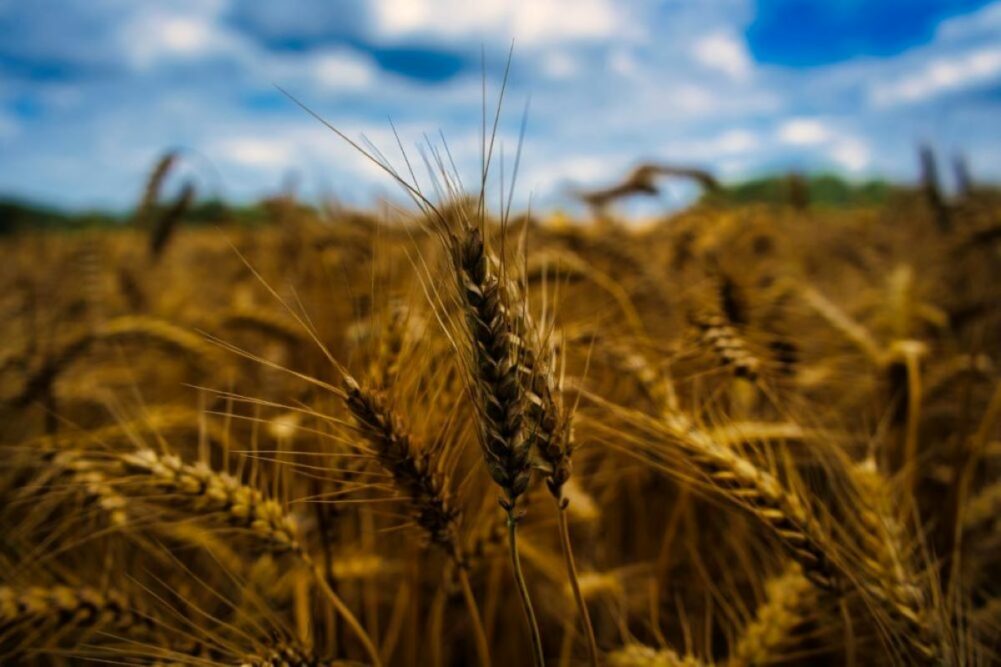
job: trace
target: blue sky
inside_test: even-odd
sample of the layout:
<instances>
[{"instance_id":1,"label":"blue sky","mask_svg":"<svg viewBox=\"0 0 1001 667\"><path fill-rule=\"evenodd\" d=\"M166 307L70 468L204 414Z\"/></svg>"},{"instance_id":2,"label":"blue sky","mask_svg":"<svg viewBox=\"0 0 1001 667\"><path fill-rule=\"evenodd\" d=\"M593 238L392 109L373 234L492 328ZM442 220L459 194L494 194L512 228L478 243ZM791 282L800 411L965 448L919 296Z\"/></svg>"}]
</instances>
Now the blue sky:
<instances>
[{"instance_id":1,"label":"blue sky","mask_svg":"<svg viewBox=\"0 0 1001 667\"><path fill-rule=\"evenodd\" d=\"M526 0L518 3L495 0L287 0L276 2L237 0L36 0L0 0L0 193L72 207L127 207L137 199L151 164L166 147L185 149L184 168L197 179L202 192L247 201L295 182L304 198L332 197L362 205L395 191L386 178L274 89L274 83L287 89L351 136L364 135L394 156L391 117L408 148L441 130L462 175L472 182L478 169L483 52L487 86L496 95L508 47L516 41L511 81L500 134L508 167L513 160L522 109L531 100L516 201L559 206L571 186L605 183L641 159L704 165L728 181L786 169L838 171L856 179L874 175L911 180L916 172L915 145L929 141L947 158L957 151L966 153L976 176L1001 181L1001 3L972 0L634 0ZM676 196L669 190L657 206Z\"/></svg>"}]
</instances>

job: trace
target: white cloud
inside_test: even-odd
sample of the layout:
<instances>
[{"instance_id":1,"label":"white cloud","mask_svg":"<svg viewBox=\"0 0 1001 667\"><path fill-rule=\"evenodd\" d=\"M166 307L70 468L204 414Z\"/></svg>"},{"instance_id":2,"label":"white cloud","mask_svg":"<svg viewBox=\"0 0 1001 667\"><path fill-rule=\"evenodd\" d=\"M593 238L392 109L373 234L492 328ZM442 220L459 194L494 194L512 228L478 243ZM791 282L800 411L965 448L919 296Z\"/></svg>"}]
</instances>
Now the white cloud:
<instances>
[{"instance_id":1,"label":"white cloud","mask_svg":"<svg viewBox=\"0 0 1001 667\"><path fill-rule=\"evenodd\" d=\"M623 49L616 49L609 55L608 62L608 66L611 71L622 76L628 77L633 76L638 72L640 67L635 56L630 51Z\"/></svg>"},{"instance_id":2,"label":"white cloud","mask_svg":"<svg viewBox=\"0 0 1001 667\"><path fill-rule=\"evenodd\" d=\"M907 75L893 82L878 84L871 89L871 97L874 103L880 106L917 102L993 80L1001 75L1001 48L993 47L986 47L959 55L938 58L920 68L918 72Z\"/></svg>"},{"instance_id":3,"label":"white cloud","mask_svg":"<svg viewBox=\"0 0 1001 667\"><path fill-rule=\"evenodd\" d=\"M160 27L159 38L159 45L166 51L177 54L190 55L196 55L204 52L210 48L213 35L212 27L207 22L195 19L178 17L165 20Z\"/></svg>"},{"instance_id":4,"label":"white cloud","mask_svg":"<svg viewBox=\"0 0 1001 667\"><path fill-rule=\"evenodd\" d=\"M714 163L725 157L738 156L759 149L762 144L760 137L755 133L747 129L735 128L705 139L679 141L667 143L664 147L662 152L666 155L685 160L697 160L703 162Z\"/></svg>"},{"instance_id":5,"label":"white cloud","mask_svg":"<svg viewBox=\"0 0 1001 667\"><path fill-rule=\"evenodd\" d=\"M214 152L225 160L247 167L279 169L289 167L293 162L293 152L288 141L277 139L265 139L247 136L233 138L221 141Z\"/></svg>"},{"instance_id":6,"label":"white cloud","mask_svg":"<svg viewBox=\"0 0 1001 667\"><path fill-rule=\"evenodd\" d=\"M578 72L580 68L576 59L568 53L564 51L551 51L542 56L541 68L544 74L549 78L562 80L574 77Z\"/></svg>"},{"instance_id":7,"label":"white cloud","mask_svg":"<svg viewBox=\"0 0 1001 667\"><path fill-rule=\"evenodd\" d=\"M578 187L590 186L604 182L620 173L630 158L590 154L561 157L545 164L533 163L529 165L524 176L519 178L525 185L525 191L552 195L554 190L562 189L566 192Z\"/></svg>"},{"instance_id":8,"label":"white cloud","mask_svg":"<svg viewBox=\"0 0 1001 667\"><path fill-rule=\"evenodd\" d=\"M598 41L620 36L626 31L627 26L615 3L605 0L533 0L529 2L507 2L503 0L485 0L474 2L467 0L377 0L371 4L376 33L391 39L420 34L451 38L498 36L505 40L512 36L518 44L534 46L559 42L584 40Z\"/></svg>"},{"instance_id":9,"label":"white cloud","mask_svg":"<svg viewBox=\"0 0 1001 667\"><path fill-rule=\"evenodd\" d=\"M866 143L856 138L850 137L844 137L837 140L829 153L830 158L840 166L849 171L854 172L862 171L869 166L871 159L871 151Z\"/></svg>"},{"instance_id":10,"label":"white cloud","mask_svg":"<svg viewBox=\"0 0 1001 667\"><path fill-rule=\"evenodd\" d=\"M820 120L811 118L795 118L782 123L777 132L777 137L781 143L797 146L815 146L829 142L834 137L830 128Z\"/></svg>"},{"instance_id":11,"label":"white cloud","mask_svg":"<svg viewBox=\"0 0 1001 667\"><path fill-rule=\"evenodd\" d=\"M732 79L740 81L745 80L752 74L752 62L745 43L731 33L721 31L711 33L702 37L695 42L692 53L697 62L708 68L722 72Z\"/></svg>"},{"instance_id":12,"label":"white cloud","mask_svg":"<svg viewBox=\"0 0 1001 667\"><path fill-rule=\"evenodd\" d=\"M748 152L757 149L760 145L760 141L756 134L746 130L736 129L726 131L712 142L711 147L717 154L732 154Z\"/></svg>"},{"instance_id":13,"label":"white cloud","mask_svg":"<svg viewBox=\"0 0 1001 667\"><path fill-rule=\"evenodd\" d=\"M936 31L936 40L959 40L979 36L996 37L1001 26L1001 1L996 1L974 12L949 19L943 22Z\"/></svg>"},{"instance_id":14,"label":"white cloud","mask_svg":"<svg viewBox=\"0 0 1001 667\"><path fill-rule=\"evenodd\" d=\"M956 100L955 113L943 115L927 104L874 107L866 96L879 87L890 97L936 95L989 81L997 65L1000 1L989 11L944 22L931 42L894 56L855 59L814 68L757 67L743 42L743 31L755 15L748 1L619 3L614 0L483 0L375 0L374 9L343 26L326 26L304 1L272 12L297 18L266 30L228 19L235 0L163 0L157 4L102 0L73 10L103 28L87 38L80 29L60 32L42 12L28 45L54 57L91 49L93 63L126 63L56 94L53 83L18 81L0 91L1 102L25 97L45 113L0 120L0 189L41 193L58 201L85 201L97 192L108 201L130 203L150 156L166 145L186 145L214 158L228 192L248 198L273 189L286 169L297 168L316 182L333 183L348 200L366 201L374 186L394 191L389 180L289 102L272 99L271 81L280 84L354 138L362 128L392 157L396 143L383 119L392 115L409 149L422 132L443 129L468 187L474 185L478 163L481 82L478 61L480 43L487 44L488 64L501 67L508 39L515 38L514 71L506 99L500 134L513 135L504 153L511 168L523 100L530 94L532 101L516 200L523 203L534 185L536 206L550 205L561 192L564 179L597 184L613 180L641 157L702 164L721 174L743 174L764 170L833 168L846 172L875 170L894 178L912 177L914 136L966 151L984 180L1001 174L998 125L989 100L971 96ZM259 36L312 39L334 31L379 46L422 45L460 56L465 68L447 81L429 82L383 71L364 51L329 44L302 50L271 49ZM490 102L496 101L497 79L488 78ZM56 155L67 163L63 170L49 169Z\"/></svg>"},{"instance_id":15,"label":"white cloud","mask_svg":"<svg viewBox=\"0 0 1001 667\"><path fill-rule=\"evenodd\" d=\"M313 75L316 82L325 89L363 89L369 87L376 79L378 73L374 64L366 57L345 50L321 54L313 61Z\"/></svg>"},{"instance_id":16,"label":"white cloud","mask_svg":"<svg viewBox=\"0 0 1001 667\"><path fill-rule=\"evenodd\" d=\"M711 111L718 106L716 98L710 90L693 84L683 84L670 92L668 98L669 104L686 113L701 113Z\"/></svg>"},{"instance_id":17,"label":"white cloud","mask_svg":"<svg viewBox=\"0 0 1001 667\"><path fill-rule=\"evenodd\" d=\"M800 148L811 149L821 148L828 159L843 169L853 172L864 170L871 164L871 151L868 144L858 137L836 128L821 119L805 117L786 120L778 127L775 136L779 143Z\"/></svg>"},{"instance_id":18,"label":"white cloud","mask_svg":"<svg viewBox=\"0 0 1001 667\"><path fill-rule=\"evenodd\" d=\"M719 175L728 178L738 178L745 174L751 170L751 163L745 159L724 159L719 162L716 168Z\"/></svg>"},{"instance_id":19,"label":"white cloud","mask_svg":"<svg viewBox=\"0 0 1001 667\"><path fill-rule=\"evenodd\" d=\"M514 3L523 8L512 15L512 31L515 39L533 43L543 40L599 40L615 36L623 26L621 17L615 10L615 3L598 0L536 0L532 2Z\"/></svg>"},{"instance_id":20,"label":"white cloud","mask_svg":"<svg viewBox=\"0 0 1001 667\"><path fill-rule=\"evenodd\" d=\"M157 10L137 13L132 19L123 23L123 29L120 34L124 53L129 62L140 69L147 68L161 60L195 60L208 55L234 51L240 48L240 38L222 26L214 8L208 6L209 11L180 13L170 13Z\"/></svg>"}]
</instances>

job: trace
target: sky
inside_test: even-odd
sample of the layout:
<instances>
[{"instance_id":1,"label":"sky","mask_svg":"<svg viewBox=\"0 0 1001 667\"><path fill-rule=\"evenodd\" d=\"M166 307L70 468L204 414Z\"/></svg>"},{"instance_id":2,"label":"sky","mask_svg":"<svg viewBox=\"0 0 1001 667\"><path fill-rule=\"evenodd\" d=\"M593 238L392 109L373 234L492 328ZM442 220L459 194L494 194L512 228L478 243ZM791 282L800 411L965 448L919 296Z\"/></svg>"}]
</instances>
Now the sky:
<instances>
[{"instance_id":1,"label":"sky","mask_svg":"<svg viewBox=\"0 0 1001 667\"><path fill-rule=\"evenodd\" d=\"M493 109L513 41L513 55L498 135L509 187L522 119L527 119L515 191L516 206L565 206L574 188L607 184L642 160L703 166L728 182L783 171L836 172L853 179L876 177L913 181L917 173L916 146L929 142L945 161L962 152L977 178L1001 181L1001 1L949 0L476 0L159 0L0 0L0 195L74 208L127 208L137 201L152 163L168 148L181 149L183 168L170 187L193 177L202 195L246 202L293 187L305 199L333 198L359 206L398 194L389 179L279 91L278 85L351 137L365 136L402 168L393 126L416 166L423 168L417 143L443 136L463 182L475 185L479 171L484 82ZM668 205L680 195L669 187L655 205Z\"/></svg>"}]
</instances>

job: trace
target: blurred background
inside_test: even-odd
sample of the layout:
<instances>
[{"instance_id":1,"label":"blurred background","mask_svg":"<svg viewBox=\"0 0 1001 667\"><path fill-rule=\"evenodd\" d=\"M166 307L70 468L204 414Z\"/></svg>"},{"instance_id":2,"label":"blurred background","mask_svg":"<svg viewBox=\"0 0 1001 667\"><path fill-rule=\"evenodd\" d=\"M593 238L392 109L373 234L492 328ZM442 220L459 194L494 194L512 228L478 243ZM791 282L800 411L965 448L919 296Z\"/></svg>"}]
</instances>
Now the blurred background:
<instances>
[{"instance_id":1,"label":"blurred background","mask_svg":"<svg viewBox=\"0 0 1001 667\"><path fill-rule=\"evenodd\" d=\"M122 212L135 205L154 161L167 149L180 149L202 196L247 203L292 187L306 201L329 197L360 207L397 192L386 178L275 88L279 85L352 137L365 135L394 158L393 120L408 150L426 134L444 134L461 174L473 180L479 165L483 81L493 106L513 39L514 54L500 132L508 165L513 161L522 113L531 99L516 202L546 208L573 206L572 188L608 185L642 160L703 167L728 184L779 173L830 173L855 183L876 179L914 183L918 178L917 146L929 144L945 164L963 154L975 179L992 182L1001 177L1001 3L982 0L674 0L621 2L610 0L535 0L528 2L441 0L310 1L184 0L144 3L122 0L0 2L0 197L70 210L97 209ZM645 204L657 210L679 206L692 193L669 185Z\"/></svg>"}]
</instances>

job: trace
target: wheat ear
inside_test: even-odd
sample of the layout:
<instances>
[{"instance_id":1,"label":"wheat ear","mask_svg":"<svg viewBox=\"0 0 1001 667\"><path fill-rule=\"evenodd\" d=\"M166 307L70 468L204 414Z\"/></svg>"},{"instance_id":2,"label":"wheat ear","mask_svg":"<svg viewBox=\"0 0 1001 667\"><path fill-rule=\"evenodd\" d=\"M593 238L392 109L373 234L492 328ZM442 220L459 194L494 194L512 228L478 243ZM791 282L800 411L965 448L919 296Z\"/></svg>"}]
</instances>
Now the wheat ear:
<instances>
[{"instance_id":1,"label":"wheat ear","mask_svg":"<svg viewBox=\"0 0 1001 667\"><path fill-rule=\"evenodd\" d=\"M345 373L343 381L347 405L355 420L359 431L373 447L377 461L392 477L399 490L408 496L415 521L427 534L431 542L443 550L457 567L461 584L474 629L475 643L481 664L487 667L491 664L489 648L482 622L468 578L466 562L457 535L457 522L461 512L453 504L449 495L446 479L431 451L416 447L397 415L387 408L379 394L363 389L353 377Z\"/></svg>"},{"instance_id":2,"label":"wheat ear","mask_svg":"<svg viewBox=\"0 0 1001 667\"><path fill-rule=\"evenodd\" d=\"M796 493L784 487L778 479L728 448L720 446L702 431L688 426L686 420L679 418L673 430L677 442L687 449L692 461L705 473L714 484L747 506L749 510L782 539L809 579L828 593L841 594L846 581L855 582L859 589L877 601L880 609L887 612L914 655L923 660L935 661L940 658L942 649L937 630L926 611L923 591L900 555L899 538L888 525L888 519L871 508L859 493L857 514L862 528L860 540L865 549L856 567L850 567L834 557L840 550Z\"/></svg>"},{"instance_id":3,"label":"wheat ear","mask_svg":"<svg viewBox=\"0 0 1001 667\"><path fill-rule=\"evenodd\" d=\"M113 591L102 591L89 587L52 586L48 587L35 586L22 588L0 585L0 637L9 638L17 633L64 632L70 629L133 631L152 628L150 619L136 610L125 596ZM16 657L24 647L15 646L5 657ZM37 643L38 637L35 633L32 643Z\"/></svg>"},{"instance_id":4,"label":"wheat ear","mask_svg":"<svg viewBox=\"0 0 1001 667\"><path fill-rule=\"evenodd\" d=\"M521 357L520 332L506 302L508 293L496 274L479 229L470 228L462 239L456 241L454 262L465 312L464 320L472 349L473 381L482 428L482 448L489 475L507 496L502 505L510 514L515 512L517 500L527 490L531 477L531 443L524 437L525 399L519 368Z\"/></svg>"},{"instance_id":5,"label":"wheat ear","mask_svg":"<svg viewBox=\"0 0 1001 667\"><path fill-rule=\"evenodd\" d=\"M557 383L553 355L526 314L523 329L526 333L523 338L532 345L522 353L528 376L526 392L528 403L527 415L529 440L538 456L546 465L546 483L556 505L561 546L568 579L585 633L592 667L598 666L598 648L586 601L582 594L571 542L566 513L569 503L563 492L564 485L571 479L572 469L571 413L563 406L561 390Z\"/></svg>"},{"instance_id":6,"label":"wheat ear","mask_svg":"<svg viewBox=\"0 0 1001 667\"><path fill-rule=\"evenodd\" d=\"M746 342L735 327L722 314L706 312L693 315L692 320L699 332L700 340L712 350L722 366L732 369L735 376L753 381L758 378L761 365L760 359L751 353Z\"/></svg>"},{"instance_id":7,"label":"wheat ear","mask_svg":"<svg viewBox=\"0 0 1001 667\"><path fill-rule=\"evenodd\" d=\"M712 663L706 663L692 656L682 656L670 649L656 649L638 644L632 644L607 654L607 661L608 667L707 667Z\"/></svg>"},{"instance_id":8,"label":"wheat ear","mask_svg":"<svg viewBox=\"0 0 1001 667\"><path fill-rule=\"evenodd\" d=\"M813 514L796 495L787 489L769 472L761 469L728 447L721 446L702 430L694 427L679 413L666 419L670 437L688 456L689 461L715 486L745 507L784 542L794 558L801 564L806 575L816 584L825 590L834 590L837 585L837 576L830 560L826 536Z\"/></svg>"},{"instance_id":9,"label":"wheat ear","mask_svg":"<svg viewBox=\"0 0 1001 667\"><path fill-rule=\"evenodd\" d=\"M537 667L544 667L544 656L538 624L521 568L517 547L518 500L528 488L531 478L531 443L525 436L525 396L519 369L521 352L520 333L510 312L507 300L512 291L499 279L479 228L468 226L461 237L451 237L450 249L464 315L465 332L470 348L471 382L481 426L480 444L488 473L506 496L499 502L507 513L509 548L513 571L532 639L533 653Z\"/></svg>"},{"instance_id":10,"label":"wheat ear","mask_svg":"<svg viewBox=\"0 0 1001 667\"><path fill-rule=\"evenodd\" d=\"M233 476L215 471L205 463L187 464L175 455L159 453L148 447L118 455L112 462L120 466L118 487L123 494L136 495L149 502L159 502L162 506L200 516L226 527L246 531L277 553L292 553L311 570L320 588L357 637L375 666L381 664L377 650L369 635L340 597L330 588L324 572L312 559L300 540L297 522L278 502L265 496L260 490L243 484Z\"/></svg>"},{"instance_id":11,"label":"wheat ear","mask_svg":"<svg viewBox=\"0 0 1001 667\"><path fill-rule=\"evenodd\" d=\"M306 650L291 644L285 644L280 646L275 646L255 654L246 656L239 662L239 667L351 667L351 663L338 660L329 660L318 657Z\"/></svg>"},{"instance_id":12,"label":"wheat ear","mask_svg":"<svg viewBox=\"0 0 1001 667\"><path fill-rule=\"evenodd\" d=\"M779 657L779 650L788 643L794 630L805 621L805 614L816 602L816 590L813 584L804 576L798 564L793 563L777 576L770 579L765 583L766 599L757 609L754 617L743 629L727 661L729 667L747 667L769 663Z\"/></svg>"},{"instance_id":13,"label":"wheat ear","mask_svg":"<svg viewBox=\"0 0 1001 667\"><path fill-rule=\"evenodd\" d=\"M860 571L860 586L876 600L887 613L913 656L930 663L943 662L946 651L946 644L942 635L942 631L928 604L928 597L904 546L905 528L896 518L893 505L886 491L889 482L878 472L874 460L870 458L850 469L859 488L858 500L855 504L857 518L862 529L859 542L863 552Z\"/></svg>"}]
</instances>

